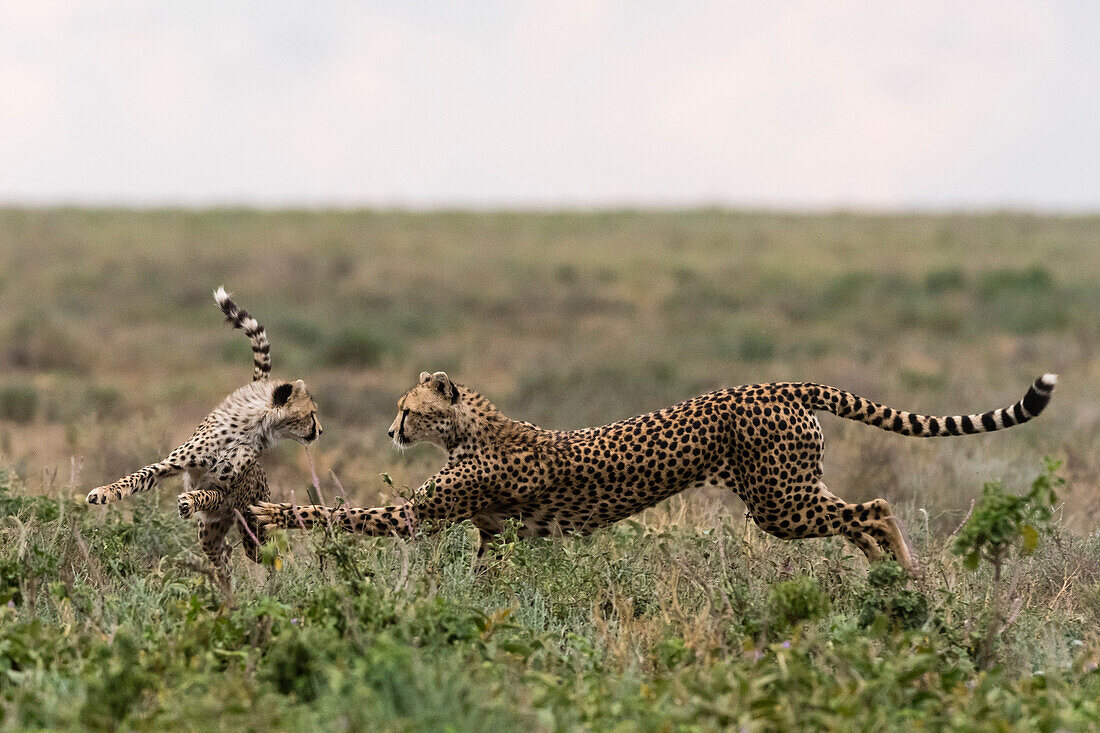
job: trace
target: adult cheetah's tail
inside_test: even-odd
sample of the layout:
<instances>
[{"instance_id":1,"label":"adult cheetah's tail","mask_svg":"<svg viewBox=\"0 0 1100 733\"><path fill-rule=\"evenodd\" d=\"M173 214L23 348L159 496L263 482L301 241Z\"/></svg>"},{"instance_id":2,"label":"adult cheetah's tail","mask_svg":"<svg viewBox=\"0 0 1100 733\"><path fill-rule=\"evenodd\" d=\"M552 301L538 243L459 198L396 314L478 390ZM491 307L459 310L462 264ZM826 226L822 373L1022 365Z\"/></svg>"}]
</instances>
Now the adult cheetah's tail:
<instances>
[{"instance_id":1,"label":"adult cheetah's tail","mask_svg":"<svg viewBox=\"0 0 1100 733\"><path fill-rule=\"evenodd\" d=\"M951 416L930 416L896 410L831 386L808 383L801 385L806 404L813 409L826 410L841 417L859 421L902 435L924 437L938 437L991 432L1026 422L1040 414L1048 403L1057 382L1057 375L1048 373L1035 380L1024 397L1013 405L979 414Z\"/></svg>"},{"instance_id":2,"label":"adult cheetah's tail","mask_svg":"<svg viewBox=\"0 0 1100 733\"><path fill-rule=\"evenodd\" d=\"M226 316L227 322L231 324L236 328L242 329L250 339L254 362L254 370L253 377L254 381L268 378L271 370L270 345L264 327L257 322L255 318L235 304L222 286L215 291L214 296L219 306Z\"/></svg>"}]
</instances>

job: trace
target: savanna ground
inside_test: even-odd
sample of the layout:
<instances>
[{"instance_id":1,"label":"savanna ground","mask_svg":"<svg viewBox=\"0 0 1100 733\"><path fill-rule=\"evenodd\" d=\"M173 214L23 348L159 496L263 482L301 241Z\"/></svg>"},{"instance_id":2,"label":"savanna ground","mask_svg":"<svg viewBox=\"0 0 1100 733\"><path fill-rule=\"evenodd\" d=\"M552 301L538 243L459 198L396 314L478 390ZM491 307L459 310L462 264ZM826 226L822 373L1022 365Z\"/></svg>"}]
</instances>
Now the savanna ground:
<instances>
[{"instance_id":1,"label":"savanna ground","mask_svg":"<svg viewBox=\"0 0 1100 733\"><path fill-rule=\"evenodd\" d=\"M277 729L629 730L847 728L1086 729L1100 725L1100 397L1100 218L1025 215L798 215L726 212L466 213L0 210L0 602L0 728ZM307 380L320 405L325 435L310 451L325 497L364 505L388 500L438 469L442 454L427 445L397 454L385 434L398 398L422 370L442 370L481 391L512 416L556 428L589 426L654 409L720 386L789 379L831 383L899 408L942 414L1006 406L1045 370L1063 378L1048 411L1034 423L990 436L912 440L824 415L826 482L848 501L887 497L907 526L924 574L907 585L838 539L783 543L747 525L737 499L715 492L694 492L585 539L504 543L480 563L468 525L410 542L298 532L277 539L263 568L235 554L233 588L221 588L204 573L192 525L174 516L178 481L106 509L83 506L83 493L164 455L225 395L251 377L248 341L223 325L210 292L223 283L269 330L276 375ZM1043 472L1043 456L1063 461L1057 508L1033 555L1009 552L997 583L987 562L970 571L951 550L961 523L989 480L1019 495ZM311 473L302 448L283 444L265 458L276 497L305 501Z\"/></svg>"}]
</instances>

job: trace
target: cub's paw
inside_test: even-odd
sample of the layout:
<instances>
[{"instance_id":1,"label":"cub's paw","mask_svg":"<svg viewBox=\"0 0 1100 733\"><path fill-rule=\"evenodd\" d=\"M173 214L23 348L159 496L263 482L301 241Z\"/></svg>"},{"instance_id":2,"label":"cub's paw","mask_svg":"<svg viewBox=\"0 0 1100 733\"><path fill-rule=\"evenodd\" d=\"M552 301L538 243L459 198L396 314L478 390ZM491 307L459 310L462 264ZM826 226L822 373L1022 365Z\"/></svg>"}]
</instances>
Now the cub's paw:
<instances>
[{"instance_id":1,"label":"cub's paw","mask_svg":"<svg viewBox=\"0 0 1100 733\"><path fill-rule=\"evenodd\" d=\"M186 493L178 495L178 508L179 516L184 519L188 519L193 516L195 510L193 497Z\"/></svg>"},{"instance_id":2,"label":"cub's paw","mask_svg":"<svg viewBox=\"0 0 1100 733\"><path fill-rule=\"evenodd\" d=\"M90 504L104 505L119 499L119 492L109 486L102 486L94 489L87 494L86 501Z\"/></svg>"}]
</instances>

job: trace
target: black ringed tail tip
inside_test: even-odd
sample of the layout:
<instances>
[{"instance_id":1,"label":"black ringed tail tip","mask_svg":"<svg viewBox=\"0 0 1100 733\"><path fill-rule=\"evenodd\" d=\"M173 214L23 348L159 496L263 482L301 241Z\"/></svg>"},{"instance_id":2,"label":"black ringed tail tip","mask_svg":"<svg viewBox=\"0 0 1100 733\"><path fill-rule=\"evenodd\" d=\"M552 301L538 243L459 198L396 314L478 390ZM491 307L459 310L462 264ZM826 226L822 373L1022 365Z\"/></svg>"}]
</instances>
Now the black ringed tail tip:
<instances>
[{"instance_id":1,"label":"black ringed tail tip","mask_svg":"<svg viewBox=\"0 0 1100 733\"><path fill-rule=\"evenodd\" d=\"M1056 374L1048 373L1035 380L1019 405L1030 417L1040 414L1049 402L1052 392L1057 384L1058 378Z\"/></svg>"}]
</instances>

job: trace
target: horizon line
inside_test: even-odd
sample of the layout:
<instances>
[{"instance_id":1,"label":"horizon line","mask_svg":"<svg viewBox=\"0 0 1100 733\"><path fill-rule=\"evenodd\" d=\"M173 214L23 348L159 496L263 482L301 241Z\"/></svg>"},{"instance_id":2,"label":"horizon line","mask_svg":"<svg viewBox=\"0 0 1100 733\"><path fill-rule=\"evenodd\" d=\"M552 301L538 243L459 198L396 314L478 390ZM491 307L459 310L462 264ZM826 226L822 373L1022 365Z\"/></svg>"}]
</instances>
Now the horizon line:
<instances>
[{"instance_id":1,"label":"horizon line","mask_svg":"<svg viewBox=\"0 0 1100 733\"><path fill-rule=\"evenodd\" d=\"M337 200L292 200L270 202L243 200L227 200L192 201L171 199L142 201L40 200L0 199L0 211L52 211L75 210L109 212L186 212L225 211L341 213L367 212L425 214L456 213L482 214L627 213L671 213L682 212L747 213L789 215L932 215L936 216L1008 214L1081 218L1100 216L1100 203L1080 206L1013 203L976 204L972 203L887 205L860 203L812 204L783 204L772 202L605 201L584 203L565 200L554 202L477 202L442 201L427 203Z\"/></svg>"}]
</instances>

